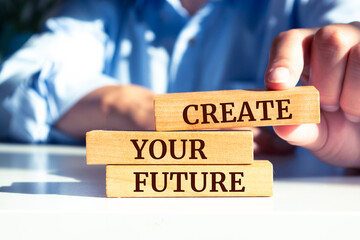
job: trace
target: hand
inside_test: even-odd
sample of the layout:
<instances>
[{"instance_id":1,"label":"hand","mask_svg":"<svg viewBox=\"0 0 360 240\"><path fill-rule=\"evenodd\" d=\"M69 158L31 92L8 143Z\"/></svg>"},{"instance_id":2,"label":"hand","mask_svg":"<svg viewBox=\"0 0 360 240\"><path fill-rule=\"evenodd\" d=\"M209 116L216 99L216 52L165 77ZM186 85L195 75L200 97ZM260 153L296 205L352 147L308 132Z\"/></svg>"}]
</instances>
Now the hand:
<instances>
[{"instance_id":1,"label":"hand","mask_svg":"<svg viewBox=\"0 0 360 240\"><path fill-rule=\"evenodd\" d=\"M147 89L136 85L126 85L124 86L108 86L97 89L85 96L78 102L56 123L56 127L62 131L68 134L81 139L85 138L86 131L97 129L120 130L155 130L155 119L153 100L154 102L154 93Z\"/></svg>"},{"instance_id":2,"label":"hand","mask_svg":"<svg viewBox=\"0 0 360 240\"><path fill-rule=\"evenodd\" d=\"M303 83L315 86L320 91L321 119L321 124L307 124L296 126L278 126L273 128L279 136L292 144L305 147L312 151L317 157L331 164L346 167L360 167L360 22L355 22L350 24L336 24L317 29L296 29L281 33L274 39L270 52L270 58L265 77L265 83L268 89L275 90L287 89L295 86L301 76Z\"/></svg>"}]
</instances>

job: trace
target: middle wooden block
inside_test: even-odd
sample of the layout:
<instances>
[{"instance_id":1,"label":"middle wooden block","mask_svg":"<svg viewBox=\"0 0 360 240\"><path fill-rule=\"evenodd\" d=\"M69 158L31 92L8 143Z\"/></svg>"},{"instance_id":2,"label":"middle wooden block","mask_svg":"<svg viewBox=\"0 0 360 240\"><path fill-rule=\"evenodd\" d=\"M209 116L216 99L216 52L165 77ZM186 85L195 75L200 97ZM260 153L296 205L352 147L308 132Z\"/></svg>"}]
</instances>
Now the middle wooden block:
<instances>
[{"instance_id":1,"label":"middle wooden block","mask_svg":"<svg viewBox=\"0 0 360 240\"><path fill-rule=\"evenodd\" d=\"M253 163L253 135L251 131L202 131L180 132L152 132L122 131L91 131L86 134L86 152L87 164L146 164L194 164L198 165L205 164L249 164Z\"/></svg>"}]
</instances>

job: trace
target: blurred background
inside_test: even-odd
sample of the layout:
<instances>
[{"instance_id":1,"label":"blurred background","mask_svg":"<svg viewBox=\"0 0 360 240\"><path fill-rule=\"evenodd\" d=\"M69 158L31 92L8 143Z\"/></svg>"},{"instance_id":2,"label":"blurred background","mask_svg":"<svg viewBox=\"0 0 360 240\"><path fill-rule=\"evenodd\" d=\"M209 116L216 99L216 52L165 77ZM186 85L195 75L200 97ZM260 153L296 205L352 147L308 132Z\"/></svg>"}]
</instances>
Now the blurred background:
<instances>
[{"instance_id":1,"label":"blurred background","mask_svg":"<svg viewBox=\"0 0 360 240\"><path fill-rule=\"evenodd\" d=\"M60 4L66 0L0 0L0 63L7 57L9 56L24 44L29 39L32 34L41 30L46 18L55 13Z\"/></svg>"},{"instance_id":2,"label":"blurred background","mask_svg":"<svg viewBox=\"0 0 360 240\"><path fill-rule=\"evenodd\" d=\"M67 0L0 0L0 72L1 70L1 64L16 51L35 33L41 31L47 18L57 13L61 4ZM10 120L9 112L4 108L3 104L0 104L0 142L9 142L7 131L9 127L9 118ZM18 84L16 80L2 82L0 81L0 103L2 103L6 97L13 92Z\"/></svg>"}]
</instances>

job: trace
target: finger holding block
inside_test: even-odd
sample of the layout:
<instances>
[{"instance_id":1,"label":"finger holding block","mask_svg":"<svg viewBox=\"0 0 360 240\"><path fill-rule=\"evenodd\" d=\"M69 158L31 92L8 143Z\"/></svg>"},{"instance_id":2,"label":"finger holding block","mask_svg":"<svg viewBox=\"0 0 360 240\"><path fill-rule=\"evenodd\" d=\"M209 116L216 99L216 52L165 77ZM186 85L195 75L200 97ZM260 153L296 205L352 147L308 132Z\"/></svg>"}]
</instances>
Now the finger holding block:
<instances>
[{"instance_id":1,"label":"finger holding block","mask_svg":"<svg viewBox=\"0 0 360 240\"><path fill-rule=\"evenodd\" d=\"M125 165L121 166L117 165L108 165L106 168L106 191L107 197L229 197L252 196L272 196L273 190L273 169L272 164L268 161L256 160L252 165L190 165L186 166L180 165Z\"/></svg>"},{"instance_id":2,"label":"finger holding block","mask_svg":"<svg viewBox=\"0 0 360 240\"><path fill-rule=\"evenodd\" d=\"M222 131L172 132L146 132L124 131L91 131L86 134L86 152L87 164L251 164L253 161L253 135L251 131Z\"/></svg>"},{"instance_id":3,"label":"finger holding block","mask_svg":"<svg viewBox=\"0 0 360 240\"><path fill-rule=\"evenodd\" d=\"M203 92L179 93L156 95L155 102L155 109L156 131L162 131L208 129L230 128L243 127L286 125L290 125L320 122L320 113L319 92L313 86L303 86L281 91L238 90Z\"/></svg>"}]
</instances>

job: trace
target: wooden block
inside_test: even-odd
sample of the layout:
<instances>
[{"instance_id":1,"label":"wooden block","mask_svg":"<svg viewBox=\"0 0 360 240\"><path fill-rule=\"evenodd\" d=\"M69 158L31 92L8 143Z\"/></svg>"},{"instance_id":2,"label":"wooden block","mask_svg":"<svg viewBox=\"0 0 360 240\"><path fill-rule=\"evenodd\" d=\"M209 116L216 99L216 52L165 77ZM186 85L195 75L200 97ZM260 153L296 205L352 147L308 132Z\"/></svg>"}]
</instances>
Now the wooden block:
<instances>
[{"instance_id":1,"label":"wooden block","mask_svg":"<svg viewBox=\"0 0 360 240\"><path fill-rule=\"evenodd\" d=\"M175 132L150 132L118 131L91 131L86 134L86 150L87 164L249 164L253 162L253 135L251 131L209 131Z\"/></svg>"},{"instance_id":2,"label":"wooden block","mask_svg":"<svg viewBox=\"0 0 360 240\"><path fill-rule=\"evenodd\" d=\"M269 161L257 160L251 165L153 165L108 165L106 168L106 191L108 197L226 197L249 196L272 196L273 170L272 165Z\"/></svg>"},{"instance_id":3,"label":"wooden block","mask_svg":"<svg viewBox=\"0 0 360 240\"><path fill-rule=\"evenodd\" d=\"M165 94L156 96L155 103L156 130L161 131L184 130L229 128L259 126L288 125L311 123L320 123L320 117L319 93L313 86L304 86L282 91L250 90L235 90L223 91L201 92L181 93Z\"/></svg>"}]
</instances>

